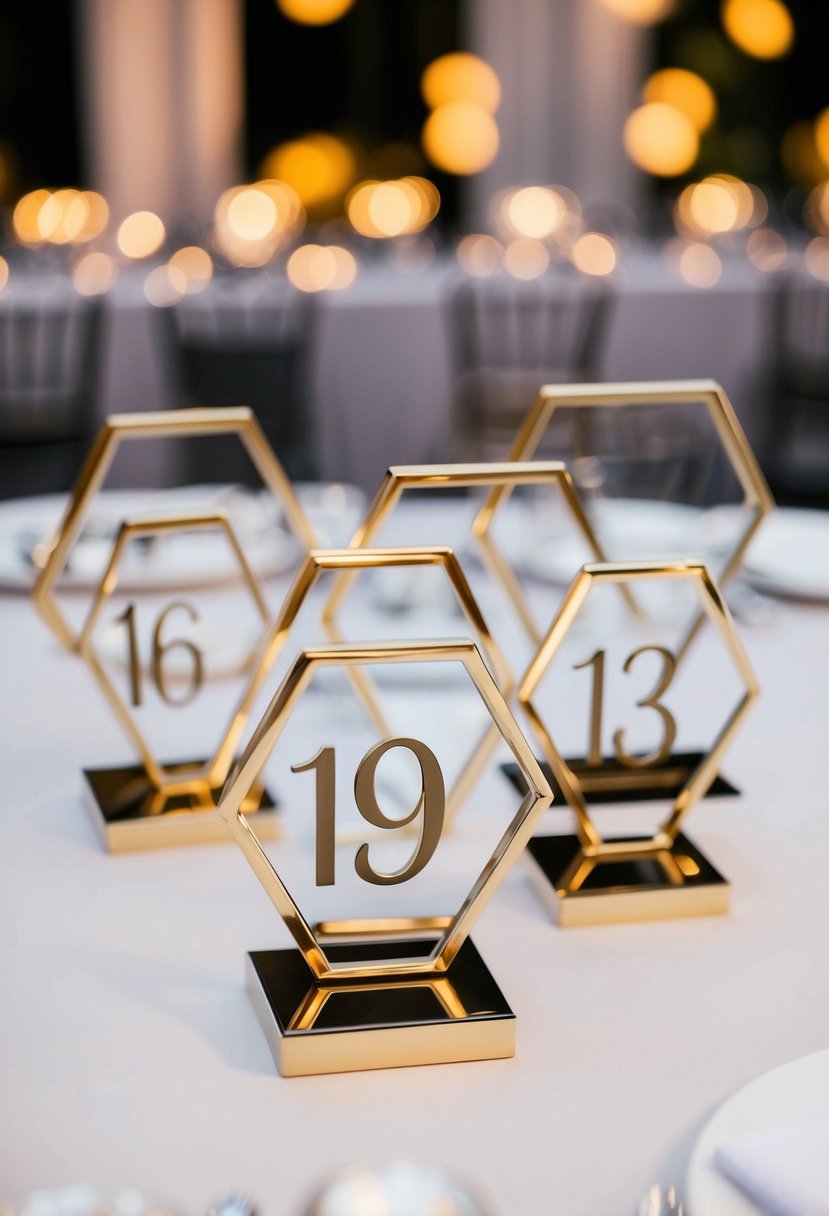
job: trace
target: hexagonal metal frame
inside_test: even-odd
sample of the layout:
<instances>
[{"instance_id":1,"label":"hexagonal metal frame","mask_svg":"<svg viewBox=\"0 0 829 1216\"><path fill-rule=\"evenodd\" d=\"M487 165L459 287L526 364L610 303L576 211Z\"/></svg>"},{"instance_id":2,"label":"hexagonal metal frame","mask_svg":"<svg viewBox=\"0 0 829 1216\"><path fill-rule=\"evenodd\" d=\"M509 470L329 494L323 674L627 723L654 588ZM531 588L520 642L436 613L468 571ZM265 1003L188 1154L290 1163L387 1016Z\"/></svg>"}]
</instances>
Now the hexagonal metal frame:
<instances>
[{"instance_id":1,"label":"hexagonal metal frame","mask_svg":"<svg viewBox=\"0 0 829 1216\"><path fill-rule=\"evenodd\" d=\"M305 551L314 547L316 538L281 464L269 444L253 412L246 406L222 408L198 408L130 414L112 415L105 420L83 465L69 498L63 518L49 547L49 555L33 588L33 600L41 615L63 645L70 650L76 651L79 639L59 605L55 589L96 495L103 483L121 442L133 439L236 435L242 444L265 485L282 504L289 525Z\"/></svg>"},{"instance_id":2,"label":"hexagonal metal frame","mask_svg":"<svg viewBox=\"0 0 829 1216\"><path fill-rule=\"evenodd\" d=\"M519 686L518 699L529 719L536 738L576 820L577 844L561 873L543 875L556 891L550 907L561 924L589 923L723 911L727 905L727 885L698 852L692 860L698 874L705 865L711 873L697 885L708 890L693 890L679 861L678 844L682 843L682 858L694 847L680 834L689 814L717 777L722 760L760 688L721 592L703 562L642 562L586 564L573 581L553 623ZM694 586L701 602L701 614L712 622L719 633L745 691L724 722L712 746L686 778L666 819L651 837L605 840L593 821L579 776L563 758L532 699L555 655L575 621L594 585L657 579L686 580ZM584 891L584 883L600 864L629 861L656 861L665 871L664 883L609 889L595 893ZM567 902L584 896L581 912L564 912ZM537 838L540 847L546 838ZM679 893L679 902L670 896Z\"/></svg>"},{"instance_id":3,"label":"hexagonal metal frame","mask_svg":"<svg viewBox=\"0 0 829 1216\"><path fill-rule=\"evenodd\" d=\"M583 383L543 386L520 428L509 454L510 461L525 462L533 457L557 409L563 407L585 408L632 405L655 405L669 407L678 404L703 404L707 409L723 449L743 491L743 505L754 510L717 581L723 587L740 567L748 546L765 516L775 506L771 492L725 391L713 380L699 380L603 383ZM493 487L472 526L480 536L488 536L498 510L503 508L512 492L509 483ZM680 661L704 622L704 613L699 613L676 652Z\"/></svg>"},{"instance_id":4,"label":"hexagonal metal frame","mask_svg":"<svg viewBox=\"0 0 829 1216\"><path fill-rule=\"evenodd\" d=\"M571 475L565 464L559 461L510 462L393 466L389 468L364 518L348 545L355 548L368 548L380 528L392 513L405 492L485 487L492 487L490 494L510 494L520 486L557 485L570 514L596 560L605 561L606 557L586 514ZM517 577L487 528L479 526L480 511L471 525L471 535L478 544L485 565L504 588L531 642L537 646L541 636ZM323 622L336 629L337 615L353 581L345 573L335 584L323 611Z\"/></svg>"},{"instance_id":5,"label":"hexagonal metal frame","mask_svg":"<svg viewBox=\"0 0 829 1216\"><path fill-rule=\"evenodd\" d=\"M313 977L318 981L386 980L436 977L448 972L485 906L511 865L519 858L537 822L552 801L552 793L531 750L475 643L468 639L445 639L437 641L380 642L357 644L329 643L302 650L283 680L223 791L218 811L292 935ZM384 663L460 661L519 764L527 786L527 793L459 910L452 917L389 919L361 923L364 931L370 922L374 933L390 940L390 946L419 932L430 940L438 935L428 955L421 958L401 957L359 962L337 962L328 957L319 926L309 925L260 843L242 808L246 796L256 783L292 711L318 668ZM327 934L339 935L350 923L326 922Z\"/></svg>"}]
</instances>

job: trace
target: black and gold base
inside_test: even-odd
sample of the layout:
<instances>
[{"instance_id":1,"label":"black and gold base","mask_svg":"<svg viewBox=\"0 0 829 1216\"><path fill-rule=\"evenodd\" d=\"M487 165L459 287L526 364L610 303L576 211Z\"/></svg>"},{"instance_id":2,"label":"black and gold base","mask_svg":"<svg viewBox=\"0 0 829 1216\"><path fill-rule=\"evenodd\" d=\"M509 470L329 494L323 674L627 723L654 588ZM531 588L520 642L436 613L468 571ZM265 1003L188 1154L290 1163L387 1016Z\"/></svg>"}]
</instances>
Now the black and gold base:
<instances>
[{"instance_id":1,"label":"black and gold base","mask_svg":"<svg viewBox=\"0 0 829 1216\"><path fill-rule=\"evenodd\" d=\"M705 757L703 752L674 753L662 763L640 768L621 765L615 758L605 758L600 766L590 766L583 760L569 759L565 762L578 779L588 806L594 806L656 800L676 797L691 774ZM721 775L717 775L705 794L704 798L738 796L740 791ZM554 796L553 810L568 806L563 792L547 761L539 761L543 772L552 787ZM520 793L525 791L518 766L513 763L504 763L501 770Z\"/></svg>"},{"instance_id":2,"label":"black and gold base","mask_svg":"<svg viewBox=\"0 0 829 1216\"><path fill-rule=\"evenodd\" d=\"M381 981L320 982L314 978L298 949L259 951L248 955L248 989L279 1072L285 1077L501 1058L515 1055L515 1016L471 940L467 940L446 972L439 975L403 977ZM422 957L434 943L414 941L348 943L326 948L331 959L366 962L390 957Z\"/></svg>"},{"instance_id":3,"label":"black and gold base","mask_svg":"<svg viewBox=\"0 0 829 1216\"><path fill-rule=\"evenodd\" d=\"M98 834L109 852L121 852L199 843L226 842L230 839L227 828L215 811L222 789L207 789L205 782L193 783L192 791L167 793L152 786L143 767L137 764L113 768L83 770L85 799ZM276 804L264 788L251 793L245 813L256 817L258 834L265 839L273 839L279 829ZM164 769L169 775L192 773L203 762L191 761L167 765Z\"/></svg>"},{"instance_id":4,"label":"black and gold base","mask_svg":"<svg viewBox=\"0 0 829 1216\"><path fill-rule=\"evenodd\" d=\"M671 850L654 850L642 856L586 858L578 838L572 835L535 836L530 840L526 852L530 859L534 886L557 924L566 927L723 914L729 910L730 885L688 838L680 834Z\"/></svg>"}]
</instances>

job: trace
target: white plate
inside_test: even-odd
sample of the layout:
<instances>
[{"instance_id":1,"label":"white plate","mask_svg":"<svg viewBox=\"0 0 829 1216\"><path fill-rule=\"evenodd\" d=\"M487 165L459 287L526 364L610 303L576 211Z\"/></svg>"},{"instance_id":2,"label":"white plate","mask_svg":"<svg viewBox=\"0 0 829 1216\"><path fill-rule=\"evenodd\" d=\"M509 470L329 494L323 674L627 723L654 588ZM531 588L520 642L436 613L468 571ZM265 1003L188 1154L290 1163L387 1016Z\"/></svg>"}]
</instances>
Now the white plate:
<instances>
[{"instance_id":1,"label":"white plate","mask_svg":"<svg viewBox=\"0 0 829 1216\"><path fill-rule=\"evenodd\" d=\"M80 541L76 543L60 585L66 590L87 590L97 585L109 556L116 531L123 519L140 514L163 514L166 510L225 507L250 565L260 577L271 577L292 568L297 559L300 546L279 520L279 508L267 491L257 492L222 486L188 486L169 491L147 490L102 491L95 499ZM130 546L122 567L121 588L131 591L158 591L231 583L239 578L238 565L224 537L217 532L173 534L157 542ZM49 495L0 502L0 589L29 591L38 572L28 556L37 542L50 537L60 522L66 500L65 495Z\"/></svg>"},{"instance_id":2,"label":"white plate","mask_svg":"<svg viewBox=\"0 0 829 1216\"><path fill-rule=\"evenodd\" d=\"M829 512L791 508L778 508L762 525L748 552L744 567L744 577L758 589L770 594L820 601L829 601Z\"/></svg>"},{"instance_id":3,"label":"white plate","mask_svg":"<svg viewBox=\"0 0 829 1216\"><path fill-rule=\"evenodd\" d=\"M788 1119L825 1113L829 1108L829 1049L799 1059L772 1071L751 1082L725 1102L706 1125L694 1146L686 1178L685 1197L688 1216L762 1216L761 1211L713 1167L713 1156L718 1145L734 1135L759 1130Z\"/></svg>"}]
</instances>

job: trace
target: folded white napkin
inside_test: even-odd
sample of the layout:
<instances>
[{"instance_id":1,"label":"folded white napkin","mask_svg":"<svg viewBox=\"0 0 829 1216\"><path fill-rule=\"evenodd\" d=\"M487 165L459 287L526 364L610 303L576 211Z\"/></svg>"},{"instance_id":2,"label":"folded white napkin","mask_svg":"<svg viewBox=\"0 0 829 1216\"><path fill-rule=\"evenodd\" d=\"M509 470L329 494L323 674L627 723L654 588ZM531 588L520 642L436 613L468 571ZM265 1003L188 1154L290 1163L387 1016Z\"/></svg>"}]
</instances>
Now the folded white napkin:
<instances>
[{"instance_id":1,"label":"folded white napkin","mask_svg":"<svg viewBox=\"0 0 829 1216\"><path fill-rule=\"evenodd\" d=\"M714 1165L769 1216L829 1216L829 1114L789 1120L760 1130L735 1136L719 1145L714 1154Z\"/></svg>"}]
</instances>

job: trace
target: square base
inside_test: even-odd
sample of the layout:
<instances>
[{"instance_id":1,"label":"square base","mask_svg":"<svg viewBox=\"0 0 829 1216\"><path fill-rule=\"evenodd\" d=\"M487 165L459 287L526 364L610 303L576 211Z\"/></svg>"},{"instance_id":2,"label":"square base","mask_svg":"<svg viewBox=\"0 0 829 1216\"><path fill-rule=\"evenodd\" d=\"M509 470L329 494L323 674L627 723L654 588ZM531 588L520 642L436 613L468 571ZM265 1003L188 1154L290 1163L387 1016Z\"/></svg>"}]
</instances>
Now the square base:
<instances>
[{"instance_id":1,"label":"square base","mask_svg":"<svg viewBox=\"0 0 829 1216\"><path fill-rule=\"evenodd\" d=\"M149 786L144 768L138 764L115 768L83 770L85 799L93 822L108 852L117 852L214 842L228 843L230 832L215 811L221 790L211 790L212 802L206 807L193 795L176 795L164 800ZM266 790L251 794L252 804L244 813L255 816L257 834L264 839L273 839L278 833L277 806ZM164 766L167 772L197 769L204 761L188 761Z\"/></svg>"},{"instance_id":2,"label":"square base","mask_svg":"<svg viewBox=\"0 0 829 1216\"><path fill-rule=\"evenodd\" d=\"M604 758L601 766L588 766L584 760L568 759L564 761L579 779L588 807L676 798L691 772L705 758L702 752L675 753L661 764L640 768L632 768L621 765L615 758ZM740 791L722 776L718 774L703 797L738 796ZM548 763L539 759L539 764L553 791L554 797L553 809L567 805L563 792ZM526 793L526 785L516 763L503 763L502 771L521 794Z\"/></svg>"},{"instance_id":3,"label":"square base","mask_svg":"<svg viewBox=\"0 0 829 1216\"><path fill-rule=\"evenodd\" d=\"M685 836L680 833L670 854L682 881L671 882L665 869L656 858L627 858L600 861L576 890L561 888L561 881L581 851L578 838L571 835L537 836L530 840L526 852L531 861L534 886L557 924L565 927L723 914L729 910L730 884Z\"/></svg>"},{"instance_id":4,"label":"square base","mask_svg":"<svg viewBox=\"0 0 829 1216\"><path fill-rule=\"evenodd\" d=\"M420 974L388 981L317 982L297 949L252 952L247 958L247 987L278 1069L284 1077L512 1057L515 1050L515 1016L471 940L467 940L445 974L425 978ZM354 961L389 958L389 941L344 944L325 948L330 958ZM394 942L393 953L398 957L421 957L433 947L434 941Z\"/></svg>"}]
</instances>

